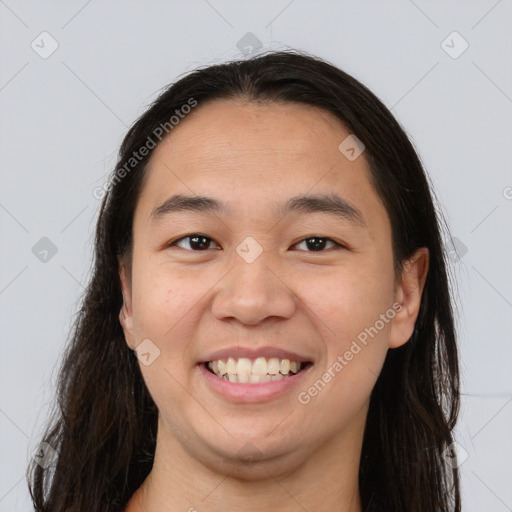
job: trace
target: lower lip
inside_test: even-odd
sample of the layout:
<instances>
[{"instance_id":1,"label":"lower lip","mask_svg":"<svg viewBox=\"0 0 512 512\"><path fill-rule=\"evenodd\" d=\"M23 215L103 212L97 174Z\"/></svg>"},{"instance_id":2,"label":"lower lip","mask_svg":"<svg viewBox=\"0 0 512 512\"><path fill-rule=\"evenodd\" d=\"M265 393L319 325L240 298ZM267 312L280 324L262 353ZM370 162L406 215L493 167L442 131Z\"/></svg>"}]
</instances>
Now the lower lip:
<instances>
[{"instance_id":1,"label":"lower lip","mask_svg":"<svg viewBox=\"0 0 512 512\"><path fill-rule=\"evenodd\" d=\"M198 366L201 376L205 378L209 386L218 394L232 401L244 403L253 403L269 401L287 392L300 383L304 376L310 369L313 365L310 365L298 373L290 377L286 377L279 380L262 383L233 383L219 377L208 370L204 364L199 364Z\"/></svg>"}]
</instances>

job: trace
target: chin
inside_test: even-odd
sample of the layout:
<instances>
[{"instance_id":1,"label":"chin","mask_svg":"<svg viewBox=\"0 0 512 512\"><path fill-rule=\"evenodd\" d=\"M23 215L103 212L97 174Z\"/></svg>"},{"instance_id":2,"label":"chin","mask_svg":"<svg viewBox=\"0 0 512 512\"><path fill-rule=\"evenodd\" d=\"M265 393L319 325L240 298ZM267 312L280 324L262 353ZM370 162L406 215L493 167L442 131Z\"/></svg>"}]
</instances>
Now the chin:
<instances>
[{"instance_id":1,"label":"chin","mask_svg":"<svg viewBox=\"0 0 512 512\"><path fill-rule=\"evenodd\" d=\"M301 446L300 440L290 438L289 431L285 438L269 435L270 430L266 429L259 435L247 429L232 437L223 430L223 436L216 440L210 437L205 443L205 448L196 453L202 463L213 471L236 477L245 480L253 480L268 479L270 475L275 476L280 476L291 473L307 459L308 455ZM205 456L208 452L211 455Z\"/></svg>"}]
</instances>

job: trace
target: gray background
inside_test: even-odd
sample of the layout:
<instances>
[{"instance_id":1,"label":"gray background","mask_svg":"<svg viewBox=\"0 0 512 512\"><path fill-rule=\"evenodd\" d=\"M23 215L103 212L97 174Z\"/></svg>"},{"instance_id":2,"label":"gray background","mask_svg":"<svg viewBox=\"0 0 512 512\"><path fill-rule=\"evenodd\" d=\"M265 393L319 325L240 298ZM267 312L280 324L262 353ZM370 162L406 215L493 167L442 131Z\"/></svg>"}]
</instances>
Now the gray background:
<instances>
[{"instance_id":1,"label":"gray background","mask_svg":"<svg viewBox=\"0 0 512 512\"><path fill-rule=\"evenodd\" d=\"M31 510L24 474L28 459L35 452L53 393L56 370L77 303L90 270L92 238L99 202L92 192L103 185L125 131L162 87L194 67L234 57L244 58L251 53L249 31L267 48L295 47L328 59L368 85L394 113L410 135L425 164L455 240L456 253L451 253L451 268L457 281L457 310L463 378L462 413L456 436L464 459L461 467L465 511L512 511L512 342L512 284L511 259L512 181L510 148L512 129L512 0L450 1L329 1L279 0L250 2L193 0L185 2L84 1L50 2L0 0L1 46L0 106L1 154L0 223L1 228L0 307L2 342L0 401L0 511Z\"/></svg>"}]
</instances>

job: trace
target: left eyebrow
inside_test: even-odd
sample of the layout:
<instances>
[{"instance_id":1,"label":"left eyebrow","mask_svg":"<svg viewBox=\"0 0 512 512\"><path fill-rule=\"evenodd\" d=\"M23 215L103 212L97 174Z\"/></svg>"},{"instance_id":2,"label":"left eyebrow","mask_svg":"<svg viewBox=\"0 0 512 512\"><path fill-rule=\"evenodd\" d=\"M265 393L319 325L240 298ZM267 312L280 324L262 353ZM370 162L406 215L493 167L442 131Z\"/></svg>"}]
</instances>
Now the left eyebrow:
<instances>
[{"instance_id":1,"label":"left eyebrow","mask_svg":"<svg viewBox=\"0 0 512 512\"><path fill-rule=\"evenodd\" d=\"M330 214L342 219L364 227L366 226L362 212L347 200L334 193L328 195L326 194L310 195L296 196L289 199L281 210L283 215L293 212L304 213L321 213Z\"/></svg>"},{"instance_id":2,"label":"left eyebrow","mask_svg":"<svg viewBox=\"0 0 512 512\"><path fill-rule=\"evenodd\" d=\"M321 213L333 215L344 220L366 227L362 212L347 200L334 193L328 194L309 195L295 196L289 199L282 205L278 209L276 213L283 217L289 213L295 212L300 213ZM228 209L227 204L211 197L201 196L189 196L178 194L170 197L161 204L153 209L150 215L150 221L155 221L176 212L187 211L191 211L201 213L227 213Z\"/></svg>"}]
</instances>

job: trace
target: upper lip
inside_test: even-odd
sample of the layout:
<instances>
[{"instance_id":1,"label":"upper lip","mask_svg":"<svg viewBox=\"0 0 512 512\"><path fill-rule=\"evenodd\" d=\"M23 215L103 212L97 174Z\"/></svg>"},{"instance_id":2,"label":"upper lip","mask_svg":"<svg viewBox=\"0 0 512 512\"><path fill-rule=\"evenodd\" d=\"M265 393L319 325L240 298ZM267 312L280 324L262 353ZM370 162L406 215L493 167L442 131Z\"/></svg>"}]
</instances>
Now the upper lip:
<instances>
[{"instance_id":1,"label":"upper lip","mask_svg":"<svg viewBox=\"0 0 512 512\"><path fill-rule=\"evenodd\" d=\"M263 357L267 358L276 357L282 359L287 359L298 362L311 362L311 358L285 349L270 346L257 348L258 349L239 346L234 346L218 350L207 355L200 363L204 363L221 359L226 360L228 357L232 357L236 359L244 357L251 359L255 359L259 357Z\"/></svg>"}]
</instances>

